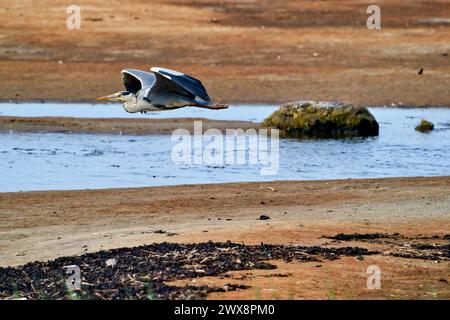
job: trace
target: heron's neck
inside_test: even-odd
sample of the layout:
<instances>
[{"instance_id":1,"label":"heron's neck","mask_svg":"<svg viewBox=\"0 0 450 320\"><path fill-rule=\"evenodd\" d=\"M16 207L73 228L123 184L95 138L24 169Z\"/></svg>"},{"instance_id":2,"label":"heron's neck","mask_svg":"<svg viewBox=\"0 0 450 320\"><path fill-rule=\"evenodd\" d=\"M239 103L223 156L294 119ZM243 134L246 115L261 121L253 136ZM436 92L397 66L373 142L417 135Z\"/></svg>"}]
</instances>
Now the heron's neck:
<instances>
[{"instance_id":1,"label":"heron's neck","mask_svg":"<svg viewBox=\"0 0 450 320\"><path fill-rule=\"evenodd\" d=\"M135 95L130 95L127 101L124 102L123 107L127 112L134 113L139 111L137 109L136 111L137 103L137 99Z\"/></svg>"}]
</instances>

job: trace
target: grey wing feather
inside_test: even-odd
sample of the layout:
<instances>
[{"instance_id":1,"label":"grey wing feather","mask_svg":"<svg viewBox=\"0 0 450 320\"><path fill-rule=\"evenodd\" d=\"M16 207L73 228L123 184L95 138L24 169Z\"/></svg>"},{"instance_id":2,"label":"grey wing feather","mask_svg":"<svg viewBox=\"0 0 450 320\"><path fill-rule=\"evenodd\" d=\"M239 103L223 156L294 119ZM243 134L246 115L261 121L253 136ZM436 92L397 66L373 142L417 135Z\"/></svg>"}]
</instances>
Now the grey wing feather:
<instances>
[{"instance_id":1,"label":"grey wing feather","mask_svg":"<svg viewBox=\"0 0 450 320\"><path fill-rule=\"evenodd\" d=\"M175 95L187 97L191 100L195 100L195 95L185 89L181 86L169 79L155 72L156 82L147 93L146 96L151 99L155 99L151 96L157 96L161 98L163 96L170 96L175 99Z\"/></svg>"},{"instance_id":2,"label":"grey wing feather","mask_svg":"<svg viewBox=\"0 0 450 320\"><path fill-rule=\"evenodd\" d=\"M133 69L125 69L121 71L124 85L127 91L131 92L135 94L142 89L147 90L151 88L155 84L156 80L155 75L149 72Z\"/></svg>"},{"instance_id":3,"label":"grey wing feather","mask_svg":"<svg viewBox=\"0 0 450 320\"><path fill-rule=\"evenodd\" d=\"M198 97L207 103L212 105L211 99L202 83L197 79L179 72L173 70L162 68L155 67L150 69L156 74L154 75L159 75L172 82L186 91L193 95Z\"/></svg>"}]
</instances>

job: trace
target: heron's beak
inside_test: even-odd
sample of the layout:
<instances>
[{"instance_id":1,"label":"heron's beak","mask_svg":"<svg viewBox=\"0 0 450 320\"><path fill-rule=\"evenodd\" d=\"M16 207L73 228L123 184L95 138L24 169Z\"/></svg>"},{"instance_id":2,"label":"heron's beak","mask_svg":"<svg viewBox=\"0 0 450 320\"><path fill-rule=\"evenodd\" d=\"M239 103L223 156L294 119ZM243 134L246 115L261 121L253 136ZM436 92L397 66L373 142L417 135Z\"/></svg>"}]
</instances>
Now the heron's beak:
<instances>
[{"instance_id":1,"label":"heron's beak","mask_svg":"<svg viewBox=\"0 0 450 320\"><path fill-rule=\"evenodd\" d=\"M117 97L117 95L115 94L111 94L113 95L104 96L97 98L97 100L101 100L116 101Z\"/></svg>"}]
</instances>

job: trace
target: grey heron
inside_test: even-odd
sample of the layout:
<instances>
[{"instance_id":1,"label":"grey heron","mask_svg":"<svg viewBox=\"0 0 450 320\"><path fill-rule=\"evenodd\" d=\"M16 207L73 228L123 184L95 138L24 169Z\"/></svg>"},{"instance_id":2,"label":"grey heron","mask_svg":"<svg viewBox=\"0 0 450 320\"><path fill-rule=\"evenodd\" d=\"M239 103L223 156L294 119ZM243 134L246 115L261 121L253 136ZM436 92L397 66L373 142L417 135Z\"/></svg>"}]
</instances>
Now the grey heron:
<instances>
[{"instance_id":1,"label":"grey heron","mask_svg":"<svg viewBox=\"0 0 450 320\"><path fill-rule=\"evenodd\" d=\"M129 113L171 110L189 106L218 110L227 108L228 106L220 104L213 104L205 88L199 80L180 72L164 68L154 67L149 72L133 69L125 69L121 71L124 85L126 91L120 91L110 95L97 98L97 100L105 100L123 102L124 109Z\"/></svg>"}]
</instances>

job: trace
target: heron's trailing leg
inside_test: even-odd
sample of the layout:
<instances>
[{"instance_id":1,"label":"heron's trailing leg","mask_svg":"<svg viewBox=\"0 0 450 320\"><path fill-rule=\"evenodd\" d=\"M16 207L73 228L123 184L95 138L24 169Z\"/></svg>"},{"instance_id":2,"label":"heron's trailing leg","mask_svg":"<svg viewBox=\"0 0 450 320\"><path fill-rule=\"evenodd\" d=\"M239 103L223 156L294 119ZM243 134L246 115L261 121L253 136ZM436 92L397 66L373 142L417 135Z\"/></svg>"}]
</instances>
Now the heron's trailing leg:
<instances>
[{"instance_id":1,"label":"heron's trailing leg","mask_svg":"<svg viewBox=\"0 0 450 320\"><path fill-rule=\"evenodd\" d=\"M215 110L226 109L230 106L223 104L216 104L212 105L200 104L193 104L190 106L196 107L208 109Z\"/></svg>"}]
</instances>

